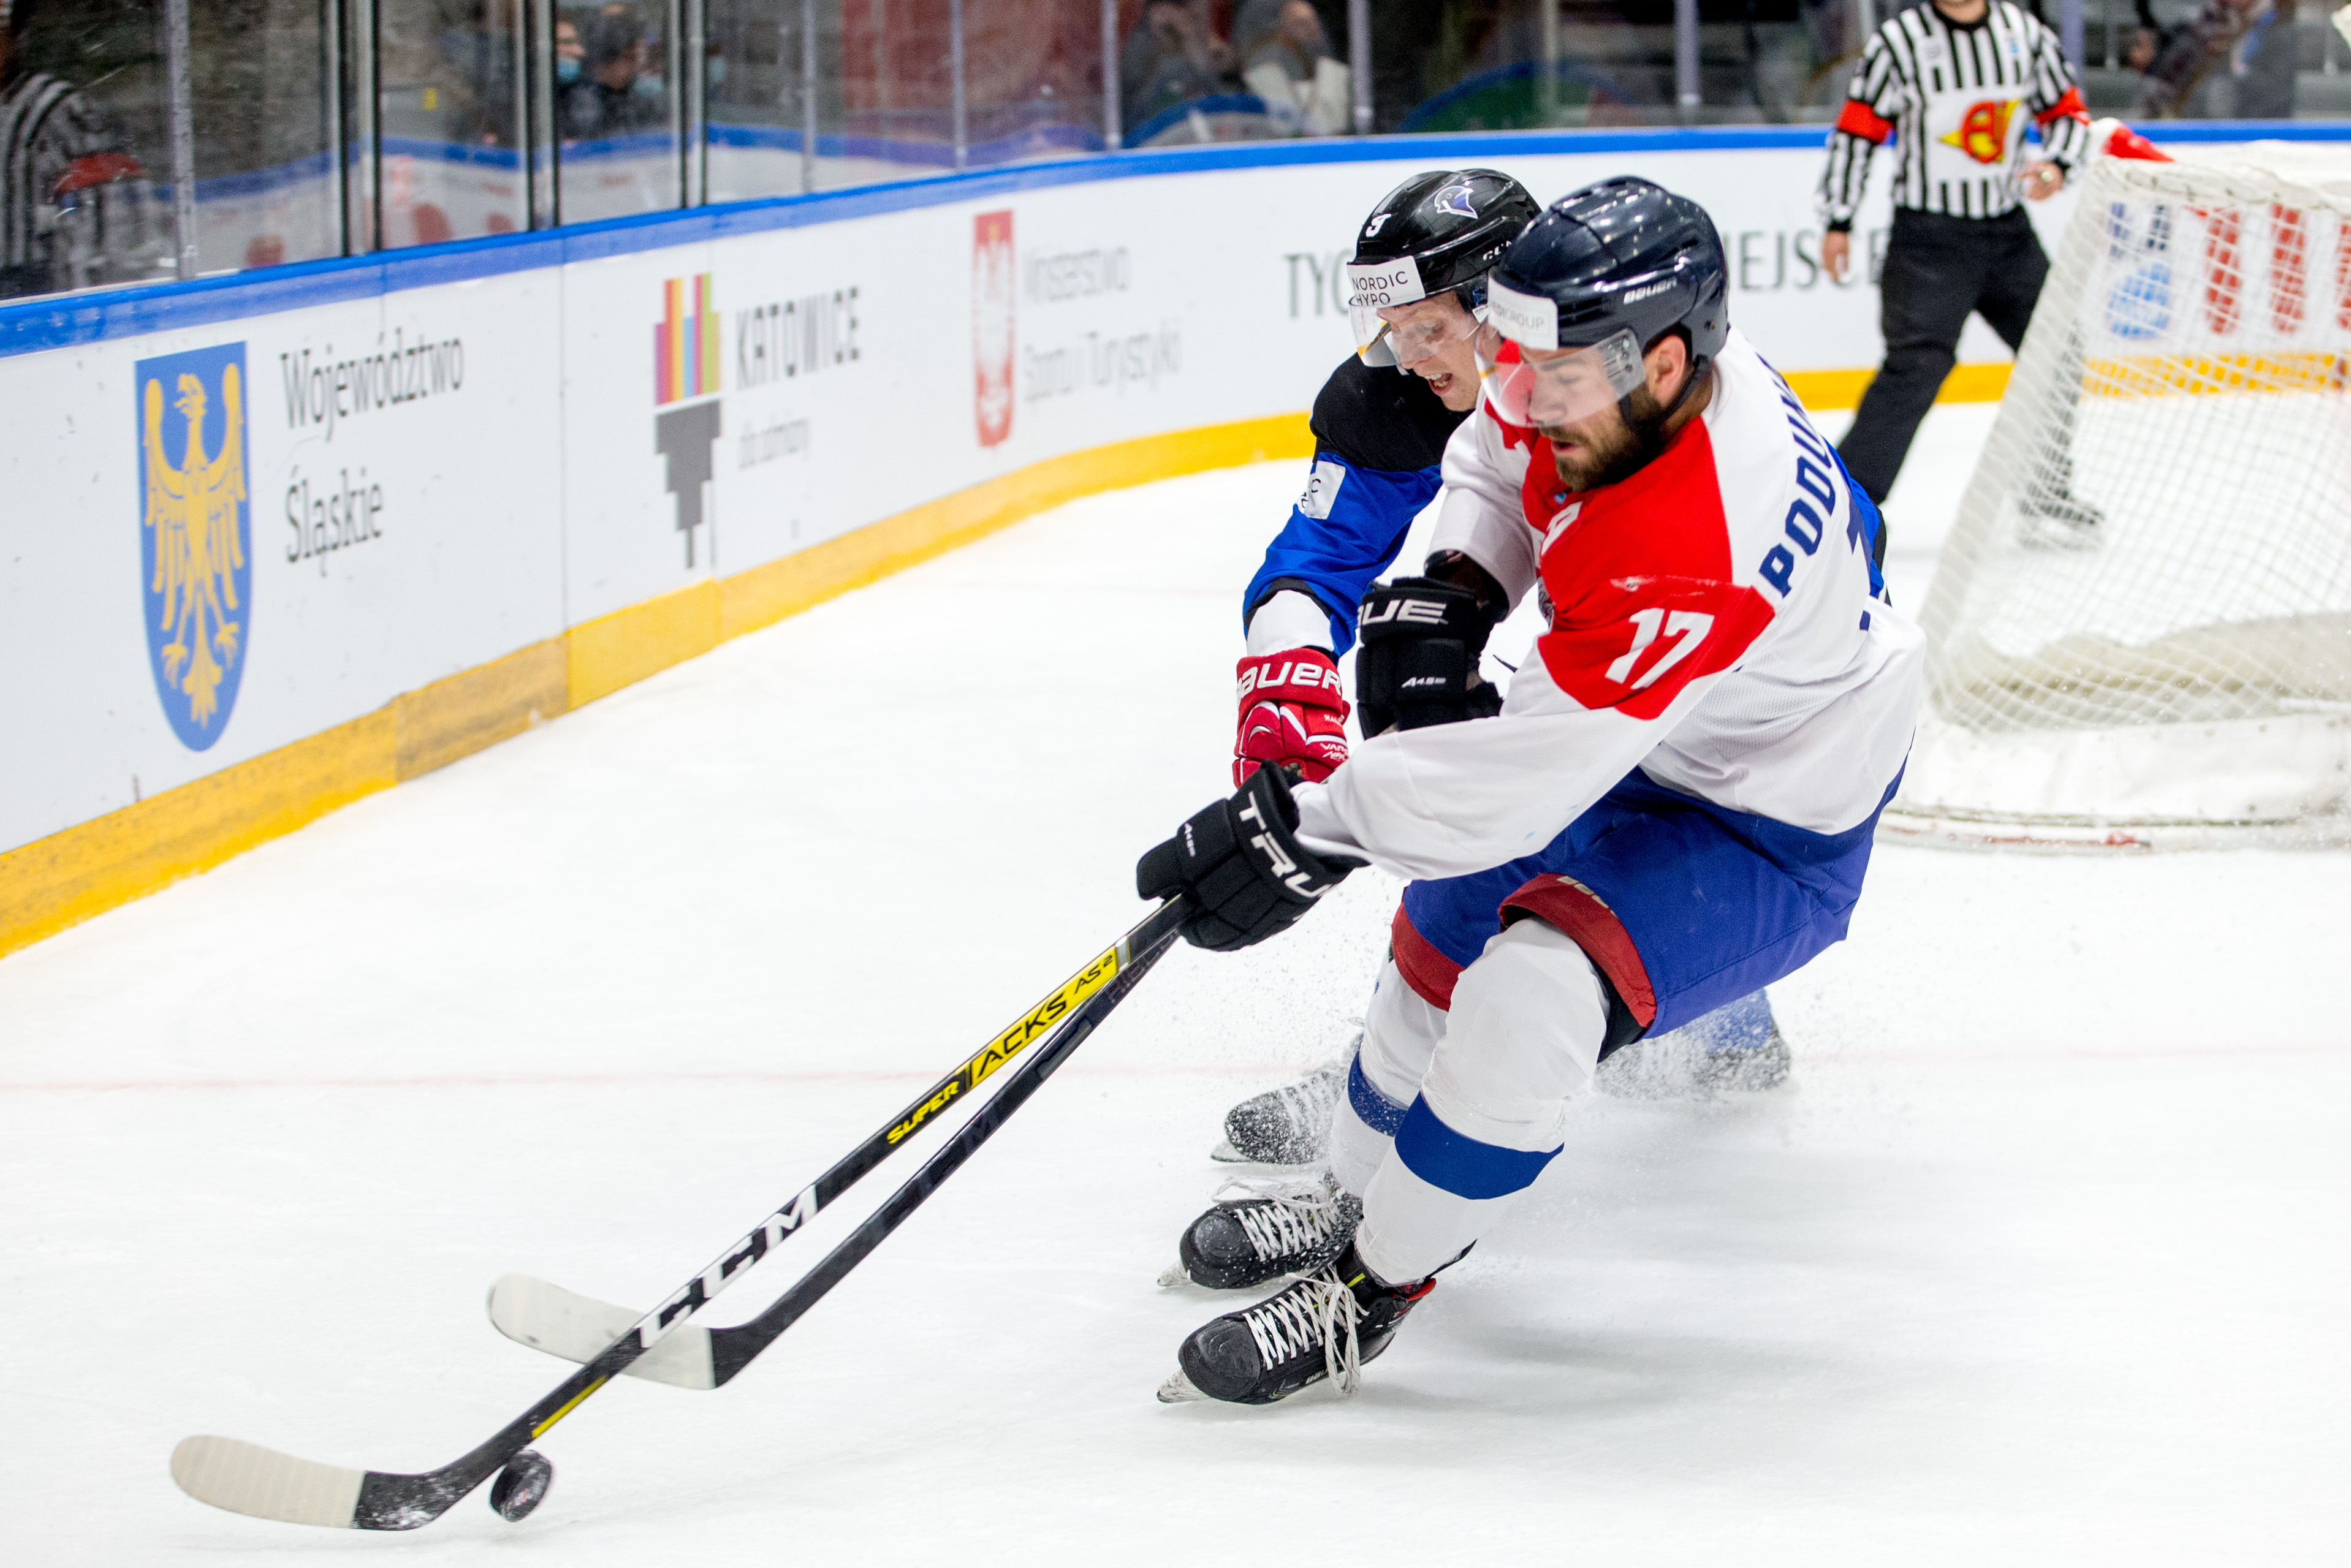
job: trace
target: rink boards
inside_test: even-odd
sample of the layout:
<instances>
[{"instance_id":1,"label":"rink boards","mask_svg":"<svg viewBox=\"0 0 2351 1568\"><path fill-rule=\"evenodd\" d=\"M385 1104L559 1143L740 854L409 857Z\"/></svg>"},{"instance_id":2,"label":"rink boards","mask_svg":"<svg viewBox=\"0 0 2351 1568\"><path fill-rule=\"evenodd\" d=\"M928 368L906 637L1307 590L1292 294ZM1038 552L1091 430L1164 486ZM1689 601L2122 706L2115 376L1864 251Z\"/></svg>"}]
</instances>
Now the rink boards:
<instances>
[{"instance_id":1,"label":"rink boards","mask_svg":"<svg viewBox=\"0 0 2351 1568\"><path fill-rule=\"evenodd\" d=\"M1815 131L1764 130L1285 144L1122 155L636 219L0 308L1 605L0 951L8 950L846 589L1077 495L1213 466L1307 453L1303 410L1349 344L1338 264L1377 194L1424 167L1484 162L1515 173L1544 199L1612 172L1644 172L1707 204L1730 254L1734 319L1816 403L1849 405L1879 353L1874 288L1825 278L1809 216L1820 156ZM1996 396L2005 367L1986 365L1949 390ZM1859 225L1874 256L1887 225L1882 193ZM2053 239L2064 199L2035 214ZM972 606L973 637L1001 612ZM1961 358L1996 359L1988 335Z\"/></svg>"}]
</instances>

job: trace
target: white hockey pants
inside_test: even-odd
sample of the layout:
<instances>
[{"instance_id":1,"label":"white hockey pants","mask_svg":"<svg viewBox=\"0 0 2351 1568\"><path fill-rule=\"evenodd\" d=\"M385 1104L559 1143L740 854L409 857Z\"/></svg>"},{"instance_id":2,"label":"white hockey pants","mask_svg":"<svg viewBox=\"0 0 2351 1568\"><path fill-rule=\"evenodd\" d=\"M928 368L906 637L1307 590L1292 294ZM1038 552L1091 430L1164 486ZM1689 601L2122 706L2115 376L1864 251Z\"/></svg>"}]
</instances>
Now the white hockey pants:
<instances>
[{"instance_id":1,"label":"white hockey pants","mask_svg":"<svg viewBox=\"0 0 2351 1568\"><path fill-rule=\"evenodd\" d=\"M1458 977L1449 1014L1423 1000L1405 984L1393 961L1384 964L1367 1017L1364 1040L1333 1122L1330 1150L1335 1179L1364 1205L1356 1243L1360 1257L1380 1279L1398 1284L1426 1278L1489 1230L1560 1149L1565 1109L1591 1083L1607 1022L1606 993L1593 964L1571 938L1538 919L1521 919L1495 936Z\"/></svg>"}]
</instances>

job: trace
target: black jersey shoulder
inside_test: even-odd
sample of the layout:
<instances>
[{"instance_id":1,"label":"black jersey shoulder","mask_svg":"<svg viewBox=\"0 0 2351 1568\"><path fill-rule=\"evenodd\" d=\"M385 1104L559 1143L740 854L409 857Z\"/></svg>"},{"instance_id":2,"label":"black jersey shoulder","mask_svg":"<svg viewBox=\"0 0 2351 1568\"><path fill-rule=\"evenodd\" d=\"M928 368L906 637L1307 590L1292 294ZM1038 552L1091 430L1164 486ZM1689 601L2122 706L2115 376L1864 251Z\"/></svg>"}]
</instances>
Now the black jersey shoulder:
<instances>
[{"instance_id":1,"label":"black jersey shoulder","mask_svg":"<svg viewBox=\"0 0 2351 1568\"><path fill-rule=\"evenodd\" d=\"M1390 368L1373 368L1351 354L1331 375L1315 401L1311 423L1319 445L1354 467L1390 472L1412 472L1437 465L1448 437L1468 415L1447 409L1422 378Z\"/></svg>"}]
</instances>

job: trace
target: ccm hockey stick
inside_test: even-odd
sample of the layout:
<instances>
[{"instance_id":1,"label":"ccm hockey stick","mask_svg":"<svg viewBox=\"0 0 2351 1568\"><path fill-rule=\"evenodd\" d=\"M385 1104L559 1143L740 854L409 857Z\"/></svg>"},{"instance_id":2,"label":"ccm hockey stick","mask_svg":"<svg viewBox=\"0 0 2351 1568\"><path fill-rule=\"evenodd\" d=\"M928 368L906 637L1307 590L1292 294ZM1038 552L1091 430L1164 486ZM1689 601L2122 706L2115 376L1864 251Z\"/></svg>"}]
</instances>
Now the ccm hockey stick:
<instances>
[{"instance_id":1,"label":"ccm hockey stick","mask_svg":"<svg viewBox=\"0 0 2351 1568\"><path fill-rule=\"evenodd\" d=\"M409 1530L429 1523L495 1475L492 1503L504 1517L518 1521L538 1504L551 1479L551 1467L528 1447L698 1311L822 1207L817 1192L843 1170L856 1168L831 1189L842 1191L932 1114L1044 1035L1049 1041L886 1202L758 1321L778 1320L742 1362L769 1343L852 1269L975 1152L1123 999L1175 939L1186 912L1180 900L1169 900L912 1108L733 1246L660 1306L632 1322L595 1357L488 1439L446 1467L414 1474L365 1471L299 1458L236 1439L206 1436L183 1439L171 1458L172 1478L191 1497L225 1510L296 1523L372 1530Z\"/></svg>"}]
</instances>

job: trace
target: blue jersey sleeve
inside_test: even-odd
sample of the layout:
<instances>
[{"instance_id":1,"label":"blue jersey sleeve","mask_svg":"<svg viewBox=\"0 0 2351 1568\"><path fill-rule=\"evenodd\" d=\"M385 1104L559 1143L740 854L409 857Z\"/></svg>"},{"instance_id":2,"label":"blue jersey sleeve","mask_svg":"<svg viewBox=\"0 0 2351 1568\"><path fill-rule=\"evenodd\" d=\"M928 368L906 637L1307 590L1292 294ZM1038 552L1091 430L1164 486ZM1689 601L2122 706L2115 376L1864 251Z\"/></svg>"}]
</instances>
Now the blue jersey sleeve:
<instances>
[{"instance_id":1,"label":"blue jersey sleeve","mask_svg":"<svg viewBox=\"0 0 2351 1568\"><path fill-rule=\"evenodd\" d=\"M1300 586L1319 601L1331 619L1334 654L1345 653L1354 640L1354 607L1374 580L1394 561L1416 517L1437 495L1441 484L1438 465L1398 473L1351 465L1326 447L1318 447L1310 482L1244 593L1244 632L1249 613L1277 583Z\"/></svg>"}]
</instances>

